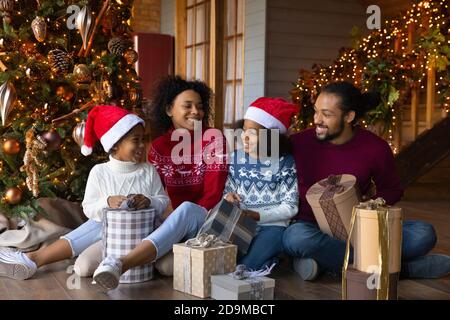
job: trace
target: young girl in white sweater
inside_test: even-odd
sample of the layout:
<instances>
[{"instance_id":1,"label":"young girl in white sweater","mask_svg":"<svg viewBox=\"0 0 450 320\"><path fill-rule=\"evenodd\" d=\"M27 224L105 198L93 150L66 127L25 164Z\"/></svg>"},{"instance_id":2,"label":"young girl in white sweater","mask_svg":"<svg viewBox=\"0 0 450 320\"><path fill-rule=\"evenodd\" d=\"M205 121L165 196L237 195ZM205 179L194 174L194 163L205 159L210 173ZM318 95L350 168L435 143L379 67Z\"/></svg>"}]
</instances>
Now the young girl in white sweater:
<instances>
[{"instance_id":1,"label":"young girl in white sweater","mask_svg":"<svg viewBox=\"0 0 450 320\"><path fill-rule=\"evenodd\" d=\"M145 147L143 142L144 128L144 121L137 116L123 109L113 106L95 106L88 115L82 151L83 155L89 155L96 141L100 140L106 153L110 154L109 161L93 167L89 175L82 204L83 210L89 220L79 227L61 238L49 246L33 252L25 253L7 248L0 249L0 276L4 276L19 280L23 280L32 277L39 267L48 264L77 256L87 248L101 239L101 228L102 212L104 208L119 208L122 203L128 196L133 194L133 207L138 210L152 206L158 214L162 214L166 208L169 202L156 169L150 164L141 162L145 152Z\"/></svg>"}]
</instances>

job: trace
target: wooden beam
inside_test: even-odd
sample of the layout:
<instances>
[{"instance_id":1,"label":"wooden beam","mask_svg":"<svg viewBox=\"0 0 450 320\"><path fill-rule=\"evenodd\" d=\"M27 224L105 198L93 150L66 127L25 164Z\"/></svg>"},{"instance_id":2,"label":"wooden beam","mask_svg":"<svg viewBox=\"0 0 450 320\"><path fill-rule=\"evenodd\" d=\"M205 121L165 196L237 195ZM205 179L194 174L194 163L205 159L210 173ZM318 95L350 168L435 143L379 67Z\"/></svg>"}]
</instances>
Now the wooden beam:
<instances>
[{"instance_id":1,"label":"wooden beam","mask_svg":"<svg viewBox=\"0 0 450 320\"><path fill-rule=\"evenodd\" d=\"M432 119L434 108L435 103L436 85L435 86L436 78L436 73L434 63L430 62L428 69L427 76L427 82L426 105L426 129L431 129L432 125L433 127Z\"/></svg>"},{"instance_id":2,"label":"wooden beam","mask_svg":"<svg viewBox=\"0 0 450 320\"><path fill-rule=\"evenodd\" d=\"M186 78L186 53L185 49L186 41L186 27L187 23L186 8L186 0L176 0L176 12L175 35L176 33L175 42L175 74L179 75Z\"/></svg>"},{"instance_id":3,"label":"wooden beam","mask_svg":"<svg viewBox=\"0 0 450 320\"><path fill-rule=\"evenodd\" d=\"M419 89L418 85L413 85L411 89L411 120L412 136L413 140L415 140L418 134L418 114L419 94Z\"/></svg>"},{"instance_id":4,"label":"wooden beam","mask_svg":"<svg viewBox=\"0 0 450 320\"><path fill-rule=\"evenodd\" d=\"M223 39L224 29L224 1L216 0L211 0L211 26L210 69L210 84L215 94L214 104L213 108L214 112L214 116L213 123L215 128L219 129L223 129L224 113L224 90L223 86L224 80L224 49L224 43Z\"/></svg>"}]
</instances>

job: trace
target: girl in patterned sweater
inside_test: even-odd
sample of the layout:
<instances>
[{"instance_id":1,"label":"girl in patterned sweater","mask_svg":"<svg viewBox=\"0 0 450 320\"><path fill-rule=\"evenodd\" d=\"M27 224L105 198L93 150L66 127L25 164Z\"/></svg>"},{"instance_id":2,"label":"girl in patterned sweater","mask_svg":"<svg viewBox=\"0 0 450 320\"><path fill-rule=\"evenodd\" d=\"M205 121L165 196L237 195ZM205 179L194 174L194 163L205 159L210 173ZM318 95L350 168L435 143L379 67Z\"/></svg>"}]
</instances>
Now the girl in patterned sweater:
<instances>
[{"instance_id":1,"label":"girl in patterned sweater","mask_svg":"<svg viewBox=\"0 0 450 320\"><path fill-rule=\"evenodd\" d=\"M281 99L260 98L249 107L244 117L241 139L244 147L235 151L232 156L224 192L226 199L240 206L244 213L258 222L257 233L253 239L247 254L239 259L239 263L244 264L247 268L256 270L271 265L282 250L282 235L289 223L290 219L296 215L298 210L298 197L297 179L294 159L290 154L288 138L285 134L290 124L291 119L298 111L298 107ZM273 131L263 129L279 129L279 139L272 139Z\"/></svg>"}]
</instances>

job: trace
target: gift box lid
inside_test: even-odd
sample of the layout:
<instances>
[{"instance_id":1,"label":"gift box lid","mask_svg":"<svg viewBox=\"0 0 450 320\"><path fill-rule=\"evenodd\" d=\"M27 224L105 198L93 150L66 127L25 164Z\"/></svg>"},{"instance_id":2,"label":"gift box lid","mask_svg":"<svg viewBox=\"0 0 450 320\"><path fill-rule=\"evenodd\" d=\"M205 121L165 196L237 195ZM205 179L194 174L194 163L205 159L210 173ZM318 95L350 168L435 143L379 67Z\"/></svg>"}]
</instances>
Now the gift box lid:
<instances>
[{"instance_id":1,"label":"gift box lid","mask_svg":"<svg viewBox=\"0 0 450 320\"><path fill-rule=\"evenodd\" d=\"M356 213L358 217L360 217L370 219L378 219L377 210L375 209L370 209L363 205L358 205L354 208L358 209ZM385 206L388 210L389 215L389 219L401 219L402 217L402 209L399 207L389 206Z\"/></svg>"},{"instance_id":2,"label":"gift box lid","mask_svg":"<svg viewBox=\"0 0 450 320\"><path fill-rule=\"evenodd\" d=\"M178 244L174 244L173 247L173 253L176 254L184 254L186 248L190 248L191 250L191 254L190 252L191 257L200 258L202 258L210 253L212 253L218 249L223 248L227 249L227 251L231 251L231 254L236 255L237 255L237 246L232 244L226 244L222 246L214 247L203 248L201 247L189 247L184 243L180 243Z\"/></svg>"},{"instance_id":3,"label":"gift box lid","mask_svg":"<svg viewBox=\"0 0 450 320\"><path fill-rule=\"evenodd\" d=\"M246 279L240 280L234 278L230 275L211 275L211 284L214 285L214 284L227 289L231 291L239 293L248 292L251 290L251 286L250 279ZM258 277L252 279L257 279L260 281L264 282L264 288L271 288L275 287L275 280L271 278L265 277Z\"/></svg>"},{"instance_id":4,"label":"gift box lid","mask_svg":"<svg viewBox=\"0 0 450 320\"><path fill-rule=\"evenodd\" d=\"M348 174L339 175L331 176L325 179L320 180L309 188L306 194L307 201L311 206L315 206L319 205L319 201L323 194L327 190L327 186L332 185L336 188L334 190L333 201L337 204L345 201L349 198L353 196L353 188L356 188L357 184L357 181L355 176Z\"/></svg>"}]
</instances>

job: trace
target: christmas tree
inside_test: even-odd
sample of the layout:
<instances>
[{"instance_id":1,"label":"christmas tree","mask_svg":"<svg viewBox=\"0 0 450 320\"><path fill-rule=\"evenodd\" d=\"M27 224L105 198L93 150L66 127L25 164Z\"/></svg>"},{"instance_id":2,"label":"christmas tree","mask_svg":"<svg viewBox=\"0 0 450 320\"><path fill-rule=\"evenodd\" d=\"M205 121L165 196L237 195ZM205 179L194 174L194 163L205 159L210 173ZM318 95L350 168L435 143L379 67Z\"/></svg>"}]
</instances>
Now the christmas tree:
<instances>
[{"instance_id":1,"label":"christmas tree","mask_svg":"<svg viewBox=\"0 0 450 320\"><path fill-rule=\"evenodd\" d=\"M132 1L120 0L109 1L37 0L0 0L0 11L3 27L0 31L0 195L0 210L7 215L31 216L41 211L36 200L41 197L59 197L73 201L82 201L88 174L93 165L107 159L101 148L89 157L82 156L80 150L83 141L84 121L90 108L99 104L112 104L137 112L141 104L141 91L133 64L137 61L137 54L132 48L130 23Z\"/></svg>"}]
</instances>

